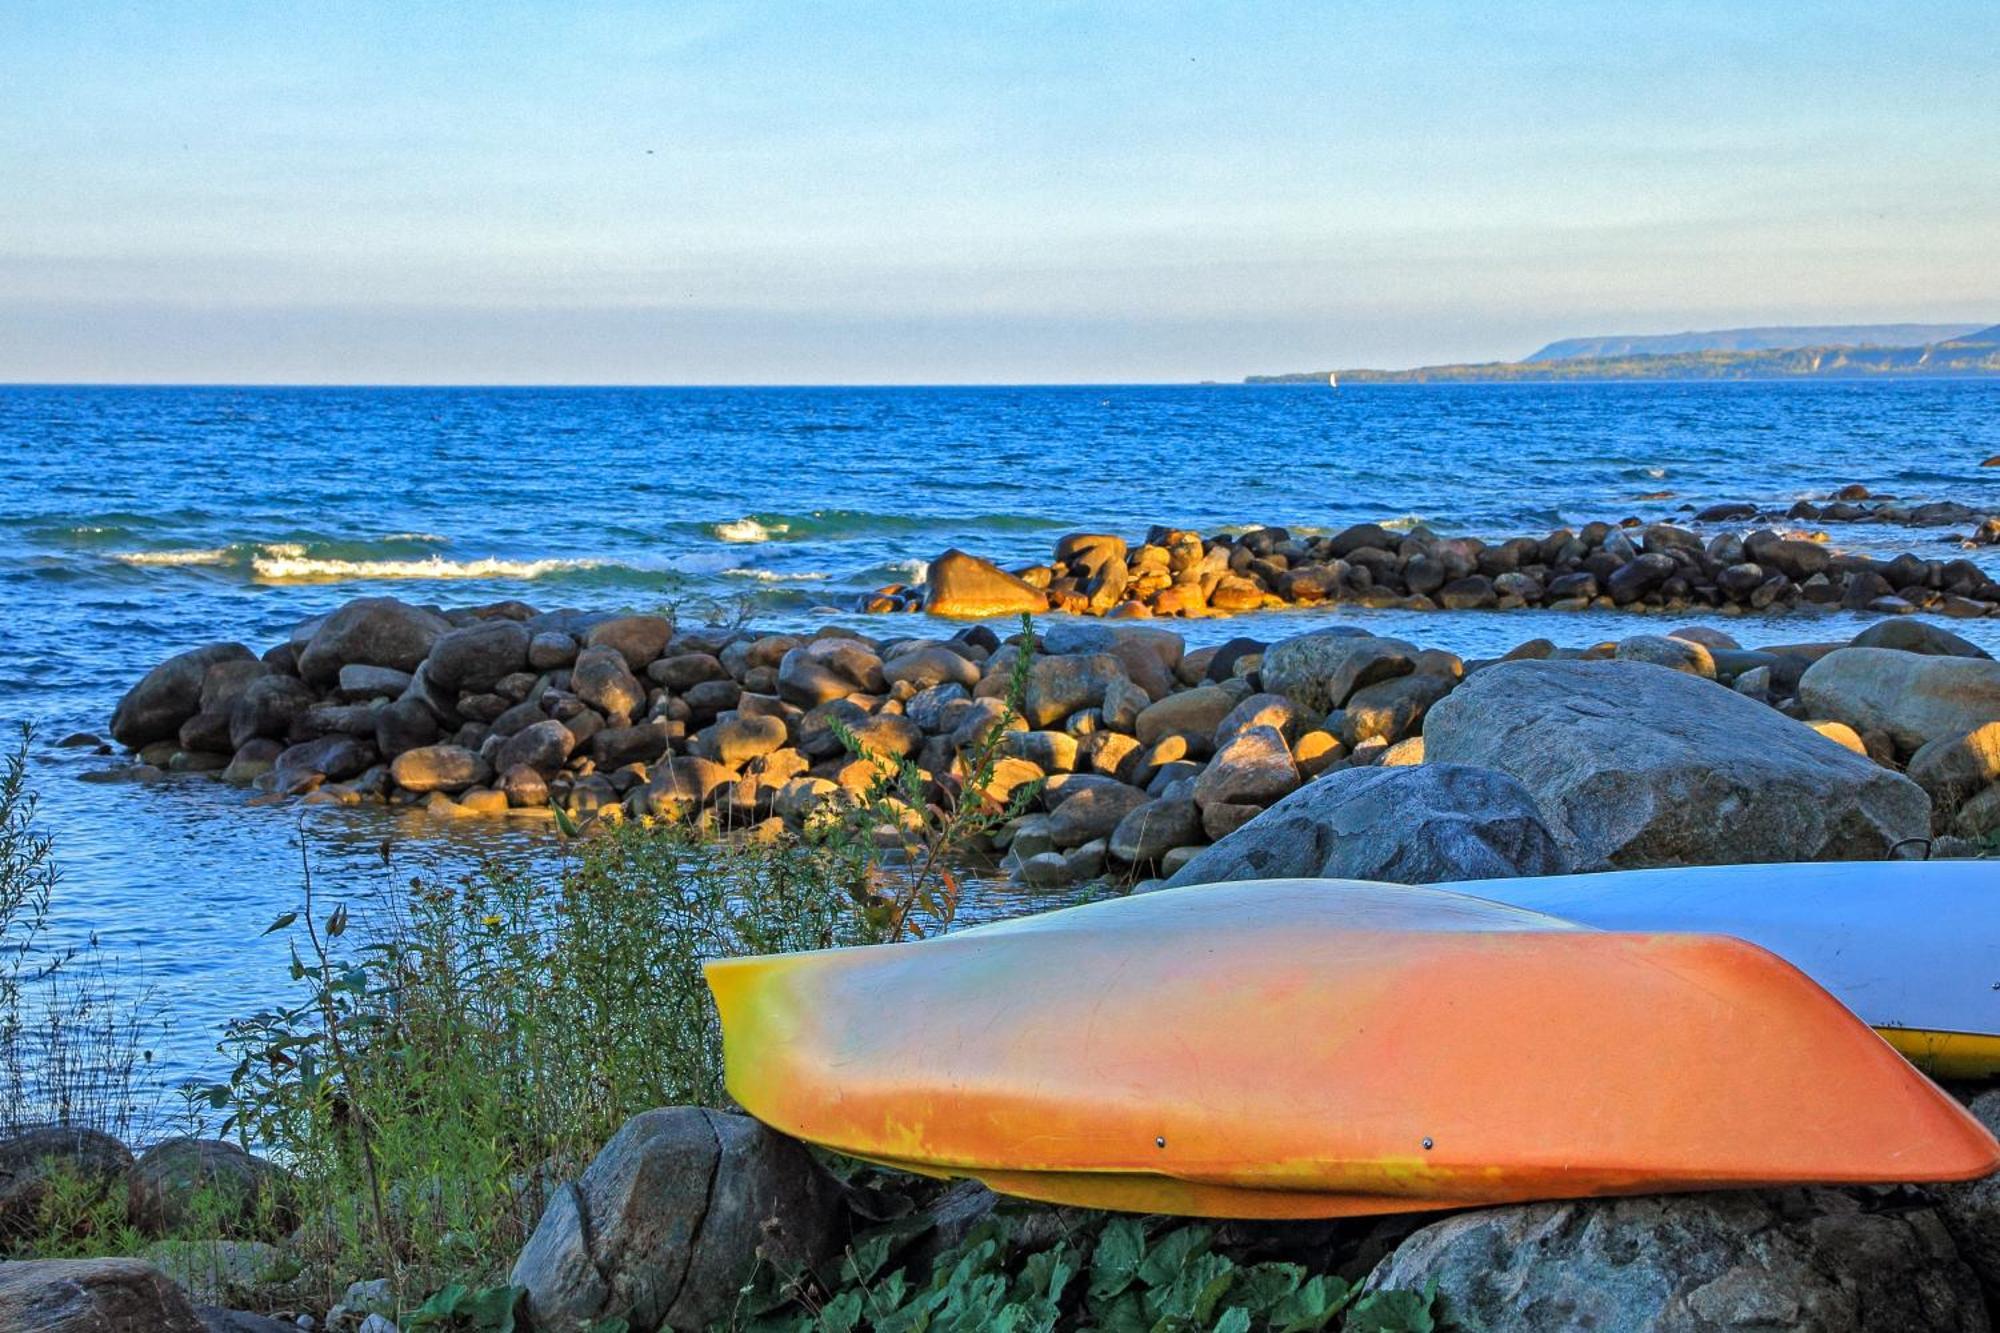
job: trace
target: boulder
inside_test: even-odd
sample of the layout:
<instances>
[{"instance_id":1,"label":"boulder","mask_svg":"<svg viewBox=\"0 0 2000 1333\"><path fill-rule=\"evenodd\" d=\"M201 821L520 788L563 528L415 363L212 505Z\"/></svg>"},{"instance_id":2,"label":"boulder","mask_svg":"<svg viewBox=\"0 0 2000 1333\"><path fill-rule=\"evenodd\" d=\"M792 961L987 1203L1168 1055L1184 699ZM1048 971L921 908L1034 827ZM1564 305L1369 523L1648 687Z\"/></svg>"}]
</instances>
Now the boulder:
<instances>
[{"instance_id":1,"label":"boulder","mask_svg":"<svg viewBox=\"0 0 2000 1333\"><path fill-rule=\"evenodd\" d=\"M1956 1242L1960 1254L1972 1268L1989 1294L2000 1297L2000 1172L1977 1181L1932 1186L1943 1220ZM2000 1089L1988 1089L1973 1099L1967 1108L1991 1131L2000 1132Z\"/></svg>"},{"instance_id":2,"label":"boulder","mask_svg":"<svg viewBox=\"0 0 2000 1333\"><path fill-rule=\"evenodd\" d=\"M1805 670L1799 681L1799 696L1811 715L1844 721L1861 733L1877 729L1888 734L1905 753L1941 737L1966 733L2000 717L2000 662L1970 657L1924 654L1881 647L1849 647L1827 653Z\"/></svg>"},{"instance_id":3,"label":"boulder","mask_svg":"<svg viewBox=\"0 0 2000 1333\"><path fill-rule=\"evenodd\" d=\"M601 621L590 628L583 639L585 647L609 647L618 652L630 670L638 673L661 656L674 635L674 622L667 617L652 615L629 615Z\"/></svg>"},{"instance_id":4,"label":"boulder","mask_svg":"<svg viewBox=\"0 0 2000 1333\"><path fill-rule=\"evenodd\" d=\"M1717 677L1717 665L1711 649L1703 643L1676 635L1637 635L1618 641L1614 656L1618 660L1648 663L1712 680Z\"/></svg>"},{"instance_id":5,"label":"boulder","mask_svg":"<svg viewBox=\"0 0 2000 1333\"><path fill-rule=\"evenodd\" d=\"M1060 622L1038 630L1040 651L1053 655L1090 655L1107 653L1119 659L1129 679L1145 691L1150 700L1161 700L1176 687L1176 671L1185 656L1185 640L1173 631L1148 626Z\"/></svg>"},{"instance_id":6,"label":"boulder","mask_svg":"<svg viewBox=\"0 0 2000 1333\"><path fill-rule=\"evenodd\" d=\"M1114 655L1103 653L1087 655L1036 655L1030 663L1021 711L1031 729L1057 725L1078 711L1101 706L1112 682L1128 679L1121 661ZM1005 689L1011 668L1011 657L996 654L992 670L974 693L989 697Z\"/></svg>"},{"instance_id":7,"label":"boulder","mask_svg":"<svg viewBox=\"0 0 2000 1333\"><path fill-rule=\"evenodd\" d=\"M299 674L310 684L323 689L336 684L340 667L351 662L413 672L428 655L437 640L451 629L450 623L434 612L386 596L352 600L322 620L298 655Z\"/></svg>"},{"instance_id":8,"label":"boulder","mask_svg":"<svg viewBox=\"0 0 2000 1333\"><path fill-rule=\"evenodd\" d=\"M713 757L729 767L739 768L749 760L785 747L789 738L788 728L782 718L738 713L719 721L705 733L705 742ZM899 719L904 725L914 727L907 719Z\"/></svg>"},{"instance_id":9,"label":"boulder","mask_svg":"<svg viewBox=\"0 0 2000 1333\"><path fill-rule=\"evenodd\" d=\"M384 758L392 758L407 751L435 743L441 733L437 717L420 698L405 696L385 705L376 713L374 735L377 750Z\"/></svg>"},{"instance_id":10,"label":"boulder","mask_svg":"<svg viewBox=\"0 0 2000 1333\"><path fill-rule=\"evenodd\" d=\"M1217 751L1223 748L1236 736L1254 726L1274 727L1289 739L1295 736L1303 729L1305 721L1294 704L1286 696L1269 693L1258 693L1245 698L1232 709L1215 728L1212 740Z\"/></svg>"},{"instance_id":11,"label":"boulder","mask_svg":"<svg viewBox=\"0 0 2000 1333\"><path fill-rule=\"evenodd\" d=\"M924 611L941 617L975 619L1024 613L1041 614L1049 608L1046 594L1025 581L984 560L953 547L931 562L925 577Z\"/></svg>"},{"instance_id":12,"label":"boulder","mask_svg":"<svg viewBox=\"0 0 2000 1333\"><path fill-rule=\"evenodd\" d=\"M0 1235L35 1230L51 1183L60 1176L94 1196L122 1194L134 1157L117 1138L93 1129L68 1126L46 1126L19 1133L0 1142Z\"/></svg>"},{"instance_id":13,"label":"boulder","mask_svg":"<svg viewBox=\"0 0 2000 1333\"><path fill-rule=\"evenodd\" d=\"M1135 735L1142 745L1152 745L1171 734L1185 734L1202 737L1213 736L1238 705L1240 696L1219 685L1205 685L1170 695L1142 710L1135 722Z\"/></svg>"},{"instance_id":14,"label":"boulder","mask_svg":"<svg viewBox=\"0 0 2000 1333\"><path fill-rule=\"evenodd\" d=\"M1907 775L1925 789L1939 811L1953 810L1970 796L2000 780L2000 721L1982 725L1967 733L1938 737L1919 747L1907 765Z\"/></svg>"},{"instance_id":15,"label":"boulder","mask_svg":"<svg viewBox=\"0 0 2000 1333\"><path fill-rule=\"evenodd\" d=\"M341 781L358 776L376 762L379 756L371 740L335 734L291 746L279 753L272 764L277 791L295 795L310 791L325 781Z\"/></svg>"},{"instance_id":16,"label":"boulder","mask_svg":"<svg viewBox=\"0 0 2000 1333\"><path fill-rule=\"evenodd\" d=\"M1959 1257L1936 1209L1890 1204L1876 1211L1867 1200L1830 1190L1719 1193L1533 1204L1467 1212L1429 1225L1409 1237L1368 1276L1368 1289L1435 1290L1440 1325L1473 1333L1518 1333L1559 1328L1618 1330L1622 1333L1710 1333L1731 1328L1814 1333L1824 1330L1981 1331L1989 1328L1977 1281Z\"/></svg>"},{"instance_id":17,"label":"boulder","mask_svg":"<svg viewBox=\"0 0 2000 1333\"><path fill-rule=\"evenodd\" d=\"M390 776L397 785L412 792L425 793L437 791L455 793L488 780L492 775L492 766L477 752L457 745L444 744L420 747L400 753L391 763Z\"/></svg>"},{"instance_id":18,"label":"boulder","mask_svg":"<svg viewBox=\"0 0 2000 1333\"><path fill-rule=\"evenodd\" d=\"M923 643L915 645L884 662L882 669L885 680L890 684L906 682L919 691L945 684L955 683L969 689L977 685L982 677L979 665L964 655L941 644Z\"/></svg>"},{"instance_id":19,"label":"boulder","mask_svg":"<svg viewBox=\"0 0 2000 1333\"><path fill-rule=\"evenodd\" d=\"M288 735L295 721L317 701L310 687L296 677L281 675L269 675L251 681L233 703L230 712L229 733L232 746L238 750L256 738L281 739Z\"/></svg>"},{"instance_id":20,"label":"boulder","mask_svg":"<svg viewBox=\"0 0 2000 1333\"><path fill-rule=\"evenodd\" d=\"M153 1265L129 1258L0 1262L0 1328L9 1333L206 1333L187 1296Z\"/></svg>"},{"instance_id":21,"label":"boulder","mask_svg":"<svg viewBox=\"0 0 2000 1333\"><path fill-rule=\"evenodd\" d=\"M1724 686L1637 661L1548 661L1503 662L1474 674L1429 712L1424 729L1426 763L1474 764L1514 775L1531 793L1576 869L1657 865L1884 858L1896 843L1928 834L1931 806L1921 787ZM1954 661L1903 655L1920 662Z\"/></svg>"},{"instance_id":22,"label":"boulder","mask_svg":"<svg viewBox=\"0 0 2000 1333\"><path fill-rule=\"evenodd\" d=\"M1571 868L1527 789L1511 777L1487 769L1441 764L1336 770L1311 782L1193 858L1167 881L1172 886L1261 878L1348 878L1413 883L1565 873Z\"/></svg>"},{"instance_id":23,"label":"boulder","mask_svg":"<svg viewBox=\"0 0 2000 1333\"><path fill-rule=\"evenodd\" d=\"M1282 734L1270 725L1256 725L1242 731L1219 750L1194 784L1194 800L1204 809L1218 803L1264 807L1299 788L1301 777Z\"/></svg>"},{"instance_id":24,"label":"boulder","mask_svg":"<svg viewBox=\"0 0 2000 1333\"><path fill-rule=\"evenodd\" d=\"M181 1137L162 1140L139 1156L128 1178L128 1210L133 1224L152 1234L166 1233L196 1221L214 1235L250 1235L282 1227L288 1204L289 1177L282 1169L228 1141Z\"/></svg>"},{"instance_id":25,"label":"boulder","mask_svg":"<svg viewBox=\"0 0 2000 1333\"><path fill-rule=\"evenodd\" d=\"M507 739L494 756L493 768L503 774L523 765L546 779L560 772L577 745L575 735L564 723L553 719L545 719L523 728Z\"/></svg>"},{"instance_id":26,"label":"boulder","mask_svg":"<svg viewBox=\"0 0 2000 1333\"><path fill-rule=\"evenodd\" d=\"M1285 696L1311 716L1321 716L1342 706L1357 688L1414 671L1417 648L1401 640L1378 637L1361 632L1333 628L1279 641L1266 650L1260 671L1265 690Z\"/></svg>"},{"instance_id":27,"label":"boulder","mask_svg":"<svg viewBox=\"0 0 2000 1333\"><path fill-rule=\"evenodd\" d=\"M1109 839L1109 853L1120 861L1133 865L1155 862L1174 848L1201 842L1203 833L1199 808L1190 796L1164 796L1133 808L1119 821Z\"/></svg>"},{"instance_id":28,"label":"boulder","mask_svg":"<svg viewBox=\"0 0 2000 1333\"><path fill-rule=\"evenodd\" d=\"M446 632L437 639L425 663L428 680L446 692L478 693L491 690L502 678L528 668L528 649L532 636L526 626L511 620L488 620Z\"/></svg>"},{"instance_id":29,"label":"boulder","mask_svg":"<svg viewBox=\"0 0 2000 1333\"><path fill-rule=\"evenodd\" d=\"M1991 660L1992 654L1959 635L1929 622L1913 618L1893 618L1868 627L1851 641L1851 646L1883 648L1928 655L1955 656Z\"/></svg>"},{"instance_id":30,"label":"boulder","mask_svg":"<svg viewBox=\"0 0 2000 1333\"><path fill-rule=\"evenodd\" d=\"M646 691L616 649L602 646L583 649L572 668L571 688L578 697L609 719L623 721L635 716L645 705Z\"/></svg>"},{"instance_id":31,"label":"boulder","mask_svg":"<svg viewBox=\"0 0 2000 1333\"><path fill-rule=\"evenodd\" d=\"M1451 692L1458 682L1454 677L1423 672L1395 677L1359 688L1350 695L1344 707L1327 719L1328 730L1345 745L1352 748L1372 739L1394 742L1414 733L1431 707Z\"/></svg>"},{"instance_id":32,"label":"boulder","mask_svg":"<svg viewBox=\"0 0 2000 1333\"><path fill-rule=\"evenodd\" d=\"M851 639L829 638L810 641L786 652L778 665L777 690L784 701L807 709L857 693L880 694L888 689L881 659L864 645Z\"/></svg>"},{"instance_id":33,"label":"boulder","mask_svg":"<svg viewBox=\"0 0 2000 1333\"><path fill-rule=\"evenodd\" d=\"M634 1329L703 1329L737 1307L746 1277L761 1262L784 1272L800 1271L833 1255L847 1237L840 1188L802 1146L745 1117L690 1106L647 1111L626 1122L577 1181L559 1187L512 1270L511 1283L523 1288L530 1324L537 1329L566 1329L622 1321Z\"/></svg>"},{"instance_id":34,"label":"boulder","mask_svg":"<svg viewBox=\"0 0 2000 1333\"><path fill-rule=\"evenodd\" d=\"M154 667L118 701L110 723L110 734L118 743L132 749L176 737L181 727L201 710L204 681L210 668L220 663L257 660L248 648L235 642L212 645L176 655Z\"/></svg>"},{"instance_id":35,"label":"boulder","mask_svg":"<svg viewBox=\"0 0 2000 1333\"><path fill-rule=\"evenodd\" d=\"M1151 800L1143 790L1109 779L1093 778L1078 786L1061 788L1059 801L1050 812L1048 830L1054 849L1066 850L1100 838L1109 838L1128 814Z\"/></svg>"}]
</instances>

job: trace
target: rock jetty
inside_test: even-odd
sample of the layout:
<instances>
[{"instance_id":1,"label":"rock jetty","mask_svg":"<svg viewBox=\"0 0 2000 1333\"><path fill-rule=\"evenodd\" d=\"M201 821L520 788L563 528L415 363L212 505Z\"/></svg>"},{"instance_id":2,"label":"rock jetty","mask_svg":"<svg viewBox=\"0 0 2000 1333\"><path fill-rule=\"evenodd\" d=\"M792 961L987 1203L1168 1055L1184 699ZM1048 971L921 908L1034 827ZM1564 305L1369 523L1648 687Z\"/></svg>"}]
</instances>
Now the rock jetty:
<instances>
[{"instance_id":1,"label":"rock jetty","mask_svg":"<svg viewBox=\"0 0 2000 1333\"><path fill-rule=\"evenodd\" d=\"M436 816L679 820L771 837L859 807L888 760L917 766L930 803L1004 803L1025 786L1034 792L1026 813L999 829L994 850L1020 881L1054 887L1099 877L1228 879L1253 874L1340 874L1418 880L1655 864L1882 857L1923 838L1985 839L2000 829L2000 662L1933 621L1882 620L1851 641L1743 646L1717 628L1693 626L1567 649L1539 639L1488 662L1349 627L1193 649L1165 626L1062 620L1040 627L1017 711L1006 702L1022 643L975 624L947 637L873 637L832 626L808 635L677 626L666 616L539 612L517 601L451 611L368 597L306 624L260 656L239 643L204 646L159 664L118 703L110 730L136 761L104 776L202 775L255 788L258 800L421 808ZM997 727L1001 756L976 791L971 752Z\"/></svg>"},{"instance_id":2,"label":"rock jetty","mask_svg":"<svg viewBox=\"0 0 2000 1333\"><path fill-rule=\"evenodd\" d=\"M1772 526L1703 534L1688 526L1627 520L1502 539L1442 536L1421 525L1402 532L1365 522L1331 535L1304 535L1274 526L1211 535L1156 525L1136 544L1109 533L1073 533L1058 541L1048 562L1009 571L961 549L949 550L931 562L921 585L885 585L861 599L861 609L874 613L921 611L948 618L975 619L1025 612L1132 618L1185 618L1331 604L1418 610L1595 609L1728 614L1815 605L1898 615L1921 611L1962 619L2000 614L2000 585L1970 559L1934 560L1908 552L1886 560L1838 550L1820 536ZM1717 505L1695 516L1704 523L1759 518L1756 505ZM1886 510L1838 504L1813 517L1882 518ZM2000 540L2000 520L1982 519L1967 545ZM1947 506L1954 520L1979 517L1963 506Z\"/></svg>"}]
</instances>

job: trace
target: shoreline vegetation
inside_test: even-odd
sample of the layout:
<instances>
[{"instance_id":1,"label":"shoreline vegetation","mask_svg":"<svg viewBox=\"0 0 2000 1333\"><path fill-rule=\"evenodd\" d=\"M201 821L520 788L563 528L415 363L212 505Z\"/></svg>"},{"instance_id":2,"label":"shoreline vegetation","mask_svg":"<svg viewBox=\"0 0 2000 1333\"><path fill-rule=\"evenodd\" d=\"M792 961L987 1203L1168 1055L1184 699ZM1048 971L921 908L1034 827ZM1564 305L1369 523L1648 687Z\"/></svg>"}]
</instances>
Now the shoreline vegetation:
<instances>
[{"instance_id":1,"label":"shoreline vegetation","mask_svg":"<svg viewBox=\"0 0 2000 1333\"><path fill-rule=\"evenodd\" d=\"M1362 368L1247 376L1243 383L1254 385L1327 385L1332 378L1343 384L1420 384L1579 383L1798 379L1849 380L1984 378L2000 376L2000 325L1914 347L1836 344L1738 349L1714 346L1682 351L1548 356L1541 352L1525 361L1443 365L1396 370Z\"/></svg>"}]
</instances>

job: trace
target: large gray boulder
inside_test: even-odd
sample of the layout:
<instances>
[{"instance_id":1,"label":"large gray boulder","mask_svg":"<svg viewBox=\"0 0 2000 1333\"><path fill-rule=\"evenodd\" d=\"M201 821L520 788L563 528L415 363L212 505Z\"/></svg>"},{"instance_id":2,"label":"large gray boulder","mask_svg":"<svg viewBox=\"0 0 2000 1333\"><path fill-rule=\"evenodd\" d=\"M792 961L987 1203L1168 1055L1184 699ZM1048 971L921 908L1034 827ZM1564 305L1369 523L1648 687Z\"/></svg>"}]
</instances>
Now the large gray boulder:
<instances>
[{"instance_id":1,"label":"large gray boulder","mask_svg":"<svg viewBox=\"0 0 2000 1333\"><path fill-rule=\"evenodd\" d=\"M760 1260L788 1273L821 1261L845 1241L846 1219L838 1186L801 1146L746 1117L689 1106L646 1111L625 1124L580 1177L557 1191L513 1269L511 1281L526 1290L526 1309L534 1329L574 1329L596 1321L626 1320L633 1329L701 1329L731 1311L749 1269Z\"/></svg>"},{"instance_id":2,"label":"large gray boulder","mask_svg":"<svg viewBox=\"0 0 2000 1333\"><path fill-rule=\"evenodd\" d=\"M2000 717L2000 662L1972 657L1927 654L1891 648L1849 647L1826 654L1805 671L1798 686L1801 699L1811 716L1842 721L1860 731L1884 731L1906 754L1939 737L1966 733Z\"/></svg>"},{"instance_id":3,"label":"large gray boulder","mask_svg":"<svg viewBox=\"0 0 2000 1333\"><path fill-rule=\"evenodd\" d=\"M1168 882L1169 886L1264 878L1347 878L1429 884L1479 878L1566 873L1570 866L1529 793L1513 778L1487 769L1428 764L1424 766L1335 770L1303 787L1187 862Z\"/></svg>"},{"instance_id":4,"label":"large gray boulder","mask_svg":"<svg viewBox=\"0 0 2000 1333\"><path fill-rule=\"evenodd\" d=\"M1529 790L1577 870L1665 865L1883 858L1900 841L1928 836L1931 804L1919 786L1773 710L1713 682L1636 661L1508 661L1474 673L1428 713L1423 731L1427 763L1469 763L1511 773Z\"/></svg>"},{"instance_id":5,"label":"large gray boulder","mask_svg":"<svg viewBox=\"0 0 2000 1333\"><path fill-rule=\"evenodd\" d=\"M1983 1333L1990 1327L1979 1288L1934 1209L1889 1208L1877 1213L1846 1193L1819 1190L1725 1193L1533 1204L1468 1212L1428 1225L1404 1241L1367 1279L1369 1289L1436 1289L1441 1326L1470 1333L1527 1333L1553 1329L1617 1330L1621 1333L1716 1333L1737 1328L1772 1333L1824 1333L1829 1330Z\"/></svg>"},{"instance_id":6,"label":"large gray boulder","mask_svg":"<svg viewBox=\"0 0 2000 1333\"><path fill-rule=\"evenodd\" d=\"M318 625L298 656L299 674L309 683L324 689L336 684L340 667L354 662L412 673L429 654L437 639L451 629L449 622L434 612L387 597L360 598L339 608Z\"/></svg>"},{"instance_id":7,"label":"large gray boulder","mask_svg":"<svg viewBox=\"0 0 2000 1333\"><path fill-rule=\"evenodd\" d=\"M10 1333L204 1333L204 1326L185 1295L155 1267L136 1258L0 1262L0 1329Z\"/></svg>"},{"instance_id":8,"label":"large gray boulder","mask_svg":"<svg viewBox=\"0 0 2000 1333\"><path fill-rule=\"evenodd\" d=\"M532 635L526 627L512 620L487 620L440 634L428 655L426 667L429 680L443 690L469 693L490 690L501 678L528 668L528 648Z\"/></svg>"},{"instance_id":9,"label":"large gray boulder","mask_svg":"<svg viewBox=\"0 0 2000 1333\"><path fill-rule=\"evenodd\" d=\"M248 648L238 643L221 643L181 653L157 665L123 696L115 708L109 727L114 740L132 749L176 737L181 727L201 709L203 684L210 667L219 663L256 660Z\"/></svg>"}]
</instances>

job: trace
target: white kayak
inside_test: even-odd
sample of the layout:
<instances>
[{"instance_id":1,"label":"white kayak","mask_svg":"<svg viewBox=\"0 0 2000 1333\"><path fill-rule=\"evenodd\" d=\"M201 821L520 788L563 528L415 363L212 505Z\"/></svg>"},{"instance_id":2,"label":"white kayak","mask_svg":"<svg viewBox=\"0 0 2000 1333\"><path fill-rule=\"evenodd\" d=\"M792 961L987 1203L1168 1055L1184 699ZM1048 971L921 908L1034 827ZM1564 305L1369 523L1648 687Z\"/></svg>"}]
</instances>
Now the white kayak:
<instances>
[{"instance_id":1,"label":"white kayak","mask_svg":"<svg viewBox=\"0 0 2000 1333\"><path fill-rule=\"evenodd\" d=\"M1469 881L1439 886L1608 931L1705 932L1733 935L1776 953L1810 976L1928 1073L1970 1079L2000 1074L2000 861L1960 860L1727 865Z\"/></svg>"}]
</instances>

